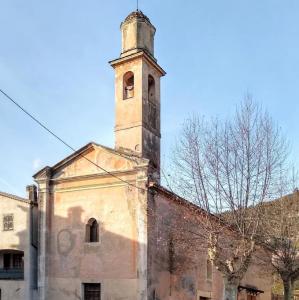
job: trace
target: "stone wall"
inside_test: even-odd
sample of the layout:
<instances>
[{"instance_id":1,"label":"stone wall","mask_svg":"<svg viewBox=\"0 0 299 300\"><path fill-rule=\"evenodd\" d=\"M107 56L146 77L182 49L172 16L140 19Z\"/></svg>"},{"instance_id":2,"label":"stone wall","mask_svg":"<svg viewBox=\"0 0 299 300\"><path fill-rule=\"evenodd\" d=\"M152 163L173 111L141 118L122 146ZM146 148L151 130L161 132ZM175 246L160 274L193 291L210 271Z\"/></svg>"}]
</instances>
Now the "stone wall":
<instances>
[{"instance_id":1,"label":"stone wall","mask_svg":"<svg viewBox=\"0 0 299 300\"><path fill-rule=\"evenodd\" d=\"M150 299L163 300L197 300L201 297L220 300L223 294L223 279L221 274L214 266L212 269L212 277L208 276L207 266L208 260L207 246L206 241L199 218L200 214L181 201L174 195L162 193L157 189L153 189L150 200L149 219L149 263L148 267L149 271L149 283L148 287ZM265 292L257 296L257 300L271 300L271 284L272 282L270 274L266 274L258 264L257 260L253 259L253 262L241 283L242 285L254 287ZM244 292L239 295L241 299L247 299L247 294Z\"/></svg>"}]
</instances>

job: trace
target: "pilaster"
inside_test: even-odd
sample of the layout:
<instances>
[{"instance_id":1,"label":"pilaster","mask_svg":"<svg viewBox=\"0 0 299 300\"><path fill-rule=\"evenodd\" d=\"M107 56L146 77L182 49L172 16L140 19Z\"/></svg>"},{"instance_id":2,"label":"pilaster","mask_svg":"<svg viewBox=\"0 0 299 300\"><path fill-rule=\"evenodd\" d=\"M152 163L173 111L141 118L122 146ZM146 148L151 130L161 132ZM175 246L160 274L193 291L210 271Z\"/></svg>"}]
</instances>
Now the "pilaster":
<instances>
[{"instance_id":1,"label":"pilaster","mask_svg":"<svg viewBox=\"0 0 299 300\"><path fill-rule=\"evenodd\" d=\"M51 168L47 167L42 170L35 176L35 180L38 185L38 249L38 300L47 300L48 275L48 265L47 261L48 249L49 234L50 202L50 188Z\"/></svg>"}]
</instances>

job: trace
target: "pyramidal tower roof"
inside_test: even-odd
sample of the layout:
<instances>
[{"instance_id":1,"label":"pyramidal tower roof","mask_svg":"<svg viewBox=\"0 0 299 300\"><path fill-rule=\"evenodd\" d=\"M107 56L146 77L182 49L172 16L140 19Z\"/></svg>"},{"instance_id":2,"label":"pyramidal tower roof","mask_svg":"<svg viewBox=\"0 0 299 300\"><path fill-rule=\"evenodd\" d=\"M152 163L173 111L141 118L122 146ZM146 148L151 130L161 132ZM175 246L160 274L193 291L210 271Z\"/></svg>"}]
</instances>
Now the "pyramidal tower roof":
<instances>
[{"instance_id":1,"label":"pyramidal tower roof","mask_svg":"<svg viewBox=\"0 0 299 300\"><path fill-rule=\"evenodd\" d=\"M145 21L151 24L152 26L152 24L149 18L140 10L136 10L136 11L131 12L125 19L123 23L121 24L125 23L130 22L137 19L140 21Z\"/></svg>"},{"instance_id":2,"label":"pyramidal tower roof","mask_svg":"<svg viewBox=\"0 0 299 300\"><path fill-rule=\"evenodd\" d=\"M130 13L121 24L120 28L122 33L122 46L121 57L128 56L141 51L144 51L154 59L154 37L156 29L152 24L149 18L140 10L137 10Z\"/></svg>"}]
</instances>

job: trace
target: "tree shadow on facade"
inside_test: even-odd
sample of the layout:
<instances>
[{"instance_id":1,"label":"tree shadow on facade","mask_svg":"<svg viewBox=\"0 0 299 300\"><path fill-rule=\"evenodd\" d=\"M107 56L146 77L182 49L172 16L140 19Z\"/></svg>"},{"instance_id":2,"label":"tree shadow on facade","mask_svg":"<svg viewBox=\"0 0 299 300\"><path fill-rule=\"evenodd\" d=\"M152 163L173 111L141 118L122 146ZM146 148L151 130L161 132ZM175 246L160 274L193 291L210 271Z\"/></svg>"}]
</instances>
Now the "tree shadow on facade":
<instances>
[{"instance_id":1,"label":"tree shadow on facade","mask_svg":"<svg viewBox=\"0 0 299 300\"><path fill-rule=\"evenodd\" d=\"M121 227L116 228L116 233L106 230L104 221L98 220L91 215L88 219L93 218L98 222L97 241L88 243L86 235L89 234L87 224L84 214L84 209L80 206L74 206L67 209L67 216L62 216L51 214L47 247L47 261L46 265L48 277L48 295L49 299L84 299L83 295L84 291L84 284L91 283L100 283L104 297L100 299L131 299L132 295L136 295L141 278L140 274L139 263L140 259L138 253L144 245L140 244L134 239L121 235Z\"/></svg>"}]
</instances>

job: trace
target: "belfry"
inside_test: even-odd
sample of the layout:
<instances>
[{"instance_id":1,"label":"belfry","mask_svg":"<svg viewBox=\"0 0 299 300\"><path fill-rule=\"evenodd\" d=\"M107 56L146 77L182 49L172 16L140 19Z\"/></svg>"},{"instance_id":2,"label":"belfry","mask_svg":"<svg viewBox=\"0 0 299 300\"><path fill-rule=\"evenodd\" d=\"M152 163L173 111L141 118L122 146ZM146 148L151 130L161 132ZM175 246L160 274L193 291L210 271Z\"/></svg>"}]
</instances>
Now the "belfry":
<instances>
[{"instance_id":1,"label":"belfry","mask_svg":"<svg viewBox=\"0 0 299 300\"><path fill-rule=\"evenodd\" d=\"M154 37L156 29L151 23L149 19L140 11L138 10L131 13L124 21L121 25L122 39L122 51L119 58L110 62L111 66L115 69L115 98L116 106L115 129L115 146L116 150L129 150L135 153L141 157L149 159L155 169L159 171L160 161L160 78L165 75L165 71L159 66L154 56Z\"/></svg>"}]
</instances>

